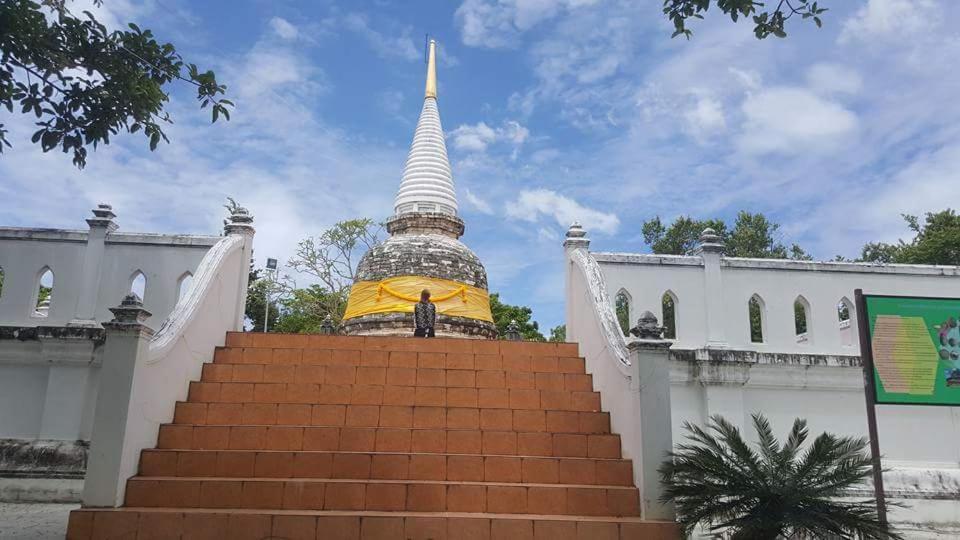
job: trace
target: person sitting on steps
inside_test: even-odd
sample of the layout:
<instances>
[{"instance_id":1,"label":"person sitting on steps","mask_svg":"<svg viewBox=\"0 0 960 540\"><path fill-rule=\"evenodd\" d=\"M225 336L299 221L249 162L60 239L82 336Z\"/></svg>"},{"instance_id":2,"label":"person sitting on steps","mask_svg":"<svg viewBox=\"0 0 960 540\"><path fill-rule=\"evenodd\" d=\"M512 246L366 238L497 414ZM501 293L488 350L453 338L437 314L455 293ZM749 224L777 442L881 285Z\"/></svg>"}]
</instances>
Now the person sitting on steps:
<instances>
[{"instance_id":1,"label":"person sitting on steps","mask_svg":"<svg viewBox=\"0 0 960 540\"><path fill-rule=\"evenodd\" d=\"M414 314L415 324L415 337L427 337L431 338L435 337L436 306L430 300L431 295L429 290L425 289L421 293L420 300L415 306Z\"/></svg>"}]
</instances>

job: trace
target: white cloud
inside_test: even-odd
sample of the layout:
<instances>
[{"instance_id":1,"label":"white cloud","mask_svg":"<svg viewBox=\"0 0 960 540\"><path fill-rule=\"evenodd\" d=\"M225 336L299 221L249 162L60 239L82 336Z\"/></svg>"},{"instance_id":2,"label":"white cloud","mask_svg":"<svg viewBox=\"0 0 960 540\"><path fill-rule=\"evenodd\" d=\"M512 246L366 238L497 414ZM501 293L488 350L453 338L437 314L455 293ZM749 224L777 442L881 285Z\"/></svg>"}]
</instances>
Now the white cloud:
<instances>
[{"instance_id":1,"label":"white cloud","mask_svg":"<svg viewBox=\"0 0 960 540\"><path fill-rule=\"evenodd\" d=\"M859 9L854 15L845 22L840 38L841 42L857 39L868 39L912 34L930 25L932 21L937 21L936 13L940 8L931 0L868 0L867 4Z\"/></svg>"},{"instance_id":2,"label":"white cloud","mask_svg":"<svg viewBox=\"0 0 960 540\"><path fill-rule=\"evenodd\" d=\"M615 233L619 227L619 219L615 214L601 211L587 207L568 197L547 189L522 190L515 201L508 202L506 206L506 213L508 217L530 222L537 222L542 217L552 217L558 225L565 228L575 221L581 222L586 230L609 234Z\"/></svg>"},{"instance_id":3,"label":"white cloud","mask_svg":"<svg viewBox=\"0 0 960 540\"><path fill-rule=\"evenodd\" d=\"M481 121L474 125L464 124L450 132L453 146L458 150L481 153L487 151L489 146L499 142L505 142L515 151L527 140L530 134L528 129L516 121L504 121L500 127L494 128Z\"/></svg>"},{"instance_id":4,"label":"white cloud","mask_svg":"<svg viewBox=\"0 0 960 540\"><path fill-rule=\"evenodd\" d=\"M856 115L839 104L822 98L805 89L792 87L774 87L749 96L741 107L746 120L738 143L740 149L749 154L783 153L792 154L807 153L812 150L830 150L846 140L857 130L858 122Z\"/></svg>"},{"instance_id":5,"label":"white cloud","mask_svg":"<svg viewBox=\"0 0 960 540\"><path fill-rule=\"evenodd\" d=\"M725 129L726 123L722 103L710 96L702 96L697 99L695 106L688 108L684 115L687 122L688 128L695 138L701 139Z\"/></svg>"},{"instance_id":6,"label":"white cloud","mask_svg":"<svg viewBox=\"0 0 960 540\"><path fill-rule=\"evenodd\" d=\"M494 213L492 208L489 203L475 194L469 188L464 188L463 192L466 200L475 209L480 213L490 215Z\"/></svg>"},{"instance_id":7,"label":"white cloud","mask_svg":"<svg viewBox=\"0 0 960 540\"><path fill-rule=\"evenodd\" d=\"M398 58L408 61L422 60L423 54L410 35L412 29L404 27L399 36L390 36L373 29L369 24L368 18L364 14L350 13L343 17L343 26L363 37L378 55L384 58Z\"/></svg>"},{"instance_id":8,"label":"white cloud","mask_svg":"<svg viewBox=\"0 0 960 540\"><path fill-rule=\"evenodd\" d=\"M862 80L859 74L852 68L838 64L824 63L816 63L807 72L808 85L815 91L828 94L833 93L856 94L862 89Z\"/></svg>"},{"instance_id":9,"label":"white cloud","mask_svg":"<svg viewBox=\"0 0 960 540\"><path fill-rule=\"evenodd\" d=\"M572 9L596 3L597 0L464 0L455 13L455 20L460 29L463 43L470 46L493 48L509 47L516 44L516 38L522 33L555 16L563 10Z\"/></svg>"},{"instance_id":10,"label":"white cloud","mask_svg":"<svg viewBox=\"0 0 960 540\"><path fill-rule=\"evenodd\" d=\"M287 20L280 17L274 17L269 21L269 25L274 32L283 39L291 40L296 38L299 32L297 28Z\"/></svg>"}]
</instances>

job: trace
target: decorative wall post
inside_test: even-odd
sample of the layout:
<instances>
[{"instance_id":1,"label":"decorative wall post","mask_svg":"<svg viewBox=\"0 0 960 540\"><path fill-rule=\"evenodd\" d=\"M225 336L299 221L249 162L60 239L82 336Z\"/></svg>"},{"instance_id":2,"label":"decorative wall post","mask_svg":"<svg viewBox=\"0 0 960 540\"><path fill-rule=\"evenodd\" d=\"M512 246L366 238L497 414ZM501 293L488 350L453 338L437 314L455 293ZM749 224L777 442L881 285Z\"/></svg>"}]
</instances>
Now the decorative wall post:
<instances>
[{"instance_id":1,"label":"decorative wall post","mask_svg":"<svg viewBox=\"0 0 960 540\"><path fill-rule=\"evenodd\" d=\"M641 468L640 497L642 519L674 521L675 515L673 505L661 503L660 498L663 492L658 469L673 448L670 383L669 349L673 343L662 338L664 328L658 325L658 319L649 311L644 311L638 320L637 325L629 331L638 339L628 342L632 366L631 389L639 393L640 437L640 459L634 461L634 466Z\"/></svg>"},{"instance_id":2,"label":"decorative wall post","mask_svg":"<svg viewBox=\"0 0 960 540\"><path fill-rule=\"evenodd\" d=\"M139 458L139 448L125 448L130 414L144 414L133 401L135 372L148 358L150 341L154 332L143 323L151 314L143 308L141 299L133 292L125 296L119 307L109 309L115 315L113 320L103 324L106 335L88 462L82 497L83 505L89 507L114 507L122 505L127 478L121 471L135 469L135 463Z\"/></svg>"},{"instance_id":3,"label":"decorative wall post","mask_svg":"<svg viewBox=\"0 0 960 540\"><path fill-rule=\"evenodd\" d=\"M73 318L67 326L94 327L100 326L96 321L96 304L100 288L101 274L101 266L105 250L105 239L108 234L116 230L118 226L113 220L116 215L109 204L100 203L93 211L95 217L86 220L90 228L84 253L82 271L82 286L79 292Z\"/></svg>"},{"instance_id":4,"label":"decorative wall post","mask_svg":"<svg viewBox=\"0 0 960 540\"><path fill-rule=\"evenodd\" d=\"M230 213L229 218L224 221L224 234L229 235L238 235L244 238L243 252L241 260L245 266L242 270L238 284L237 305L235 309L235 316L234 331L243 331L244 327L246 301L249 282L249 270L246 266L252 261L253 249L253 239L255 232L253 225L253 217L246 208L239 206L233 199L228 198L229 204L224 206Z\"/></svg>"},{"instance_id":5,"label":"decorative wall post","mask_svg":"<svg viewBox=\"0 0 960 540\"><path fill-rule=\"evenodd\" d=\"M725 336L724 323L724 307L721 265L725 247L720 236L711 228L707 228L701 233L698 251L704 263L704 283L706 314L707 348L724 348L728 346Z\"/></svg>"},{"instance_id":6,"label":"decorative wall post","mask_svg":"<svg viewBox=\"0 0 960 540\"><path fill-rule=\"evenodd\" d=\"M569 296L573 290L572 283L573 262L572 255L576 250L588 250L591 241L586 237L586 233L579 222L573 222L566 233L566 238L563 244L566 258L565 271L565 290L567 295L565 306L566 342L577 342L576 330L572 324L575 305L573 299Z\"/></svg>"}]
</instances>

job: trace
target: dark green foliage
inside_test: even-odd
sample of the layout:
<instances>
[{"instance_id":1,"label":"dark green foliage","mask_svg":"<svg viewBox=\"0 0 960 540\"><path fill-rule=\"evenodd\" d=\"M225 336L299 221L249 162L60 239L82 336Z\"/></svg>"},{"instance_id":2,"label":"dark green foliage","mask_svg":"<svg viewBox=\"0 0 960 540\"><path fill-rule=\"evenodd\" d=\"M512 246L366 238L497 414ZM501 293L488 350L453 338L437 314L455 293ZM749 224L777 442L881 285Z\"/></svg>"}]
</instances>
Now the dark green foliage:
<instances>
[{"instance_id":1,"label":"dark green foliage","mask_svg":"<svg viewBox=\"0 0 960 540\"><path fill-rule=\"evenodd\" d=\"M676 339L676 315L675 311L676 307L673 298L670 294L665 293L662 298L662 306L663 319L662 324L664 328L663 338L667 339Z\"/></svg>"},{"instance_id":2,"label":"dark green foliage","mask_svg":"<svg viewBox=\"0 0 960 540\"><path fill-rule=\"evenodd\" d=\"M782 38L786 37L785 22L797 14L803 19L811 19L819 28L823 22L819 16L828 9L819 7L818 2L806 0L780 0L776 2L763 2L755 0L664 0L663 11L674 25L675 30L672 37L683 35L689 39L693 32L686 27L687 19L692 18L702 19L705 12L713 5L736 22L742 17L752 16L755 36L760 40L772 35ZM768 3L776 8L770 10L765 9Z\"/></svg>"},{"instance_id":3,"label":"dark green foliage","mask_svg":"<svg viewBox=\"0 0 960 540\"><path fill-rule=\"evenodd\" d=\"M658 216L643 223L642 230L645 242L649 245L654 253L682 255L691 253L699 244L699 238L704 229L711 227L726 245L726 255L732 257L793 259L810 261L811 257L799 246L794 244L788 248L776 239L779 224L772 222L761 213L754 213L740 211L731 230L724 221L717 219L699 220L684 216L678 217L669 227L665 227Z\"/></svg>"},{"instance_id":4,"label":"dark green foliage","mask_svg":"<svg viewBox=\"0 0 960 540\"><path fill-rule=\"evenodd\" d=\"M901 215L915 236L910 242L899 241L895 244L877 243L869 243L864 246L859 260L866 262L914 264L960 265L960 217L950 208L936 213L927 213L922 224L918 217L905 214Z\"/></svg>"},{"instance_id":5,"label":"dark green foliage","mask_svg":"<svg viewBox=\"0 0 960 540\"><path fill-rule=\"evenodd\" d=\"M699 237L705 228L712 228L723 238L726 234L726 224L721 220L696 220L690 217L682 216L677 218L669 227L665 227L658 216L650 220L644 222L642 226L642 232L645 242L650 246L654 253L683 255L689 253L699 245Z\"/></svg>"},{"instance_id":6,"label":"dark green foliage","mask_svg":"<svg viewBox=\"0 0 960 540\"><path fill-rule=\"evenodd\" d=\"M616 294L615 301L615 312L620 327L624 336L628 335L630 327L629 312L630 307L628 298L623 292Z\"/></svg>"},{"instance_id":7,"label":"dark green foliage","mask_svg":"<svg viewBox=\"0 0 960 540\"><path fill-rule=\"evenodd\" d=\"M507 304L501 302L498 293L492 293L490 296L490 305L493 318L499 335L502 340L505 335L507 326L511 320L515 320L519 327L521 336L524 340L535 341L545 341L545 337L539 332L539 327L537 322L532 320L532 309L525 306L518 306Z\"/></svg>"},{"instance_id":8,"label":"dark green foliage","mask_svg":"<svg viewBox=\"0 0 960 540\"><path fill-rule=\"evenodd\" d=\"M248 286L245 310L246 318L250 320L253 326L251 331L262 332L264 328L264 324L266 307L266 291L268 287L268 281L264 279L251 279ZM276 301L271 299L269 312L268 331L277 331L276 329L279 318L279 307ZM252 276L258 276L259 270L252 273Z\"/></svg>"},{"instance_id":9,"label":"dark green foliage","mask_svg":"<svg viewBox=\"0 0 960 540\"><path fill-rule=\"evenodd\" d=\"M835 538L896 539L901 537L880 524L873 500L853 501L841 499L852 488L862 488L872 473L870 459L864 451L868 442L863 438L840 437L824 432L807 446L808 431L805 420L797 419L783 445L774 437L769 422L761 415L753 415L753 424L758 436L755 450L744 441L739 430L720 416L713 416L705 429L685 422L687 437L660 467L661 480L664 486L663 502L674 502L681 526L687 534L700 523L714 532L727 532L736 540L773 540L779 538Z\"/></svg>"},{"instance_id":10,"label":"dark green foliage","mask_svg":"<svg viewBox=\"0 0 960 540\"><path fill-rule=\"evenodd\" d=\"M73 163L81 168L86 164L87 148L110 143L110 137L124 131L131 133L144 132L153 151L161 140L168 141L160 123L172 121L164 108L169 99L166 87L176 79L195 85L200 108L211 107L213 122L222 116L229 120L230 101L222 98L226 88L218 83L212 71L202 71L194 65L185 63L172 44L157 42L151 31L130 23L128 29L110 32L87 11L78 16L68 11L69 0L46 0L40 3L28 0L0 0L0 105L12 113L15 103L23 114L33 114L38 128L31 137L45 152L58 148L73 155ZM0 151L10 146L4 126L0 123Z\"/></svg>"},{"instance_id":11,"label":"dark green foliage","mask_svg":"<svg viewBox=\"0 0 960 540\"><path fill-rule=\"evenodd\" d=\"M807 322L806 309L803 303L802 304L799 300L794 302L795 324L795 335L805 334L807 331Z\"/></svg>"},{"instance_id":12,"label":"dark green foliage","mask_svg":"<svg viewBox=\"0 0 960 540\"><path fill-rule=\"evenodd\" d=\"M550 336L548 341L553 342L566 342L566 329L565 325L558 325L560 326L553 327L550 331Z\"/></svg>"},{"instance_id":13,"label":"dark green foliage","mask_svg":"<svg viewBox=\"0 0 960 540\"><path fill-rule=\"evenodd\" d=\"M335 306L336 313L342 315L346 307L346 297L332 294L319 285L312 285L306 288L293 290L289 295L281 300L281 317L276 326L278 332L297 333L319 333L324 320L328 314L328 306ZM338 320L340 317L335 318L331 315L331 320Z\"/></svg>"},{"instance_id":14,"label":"dark green foliage","mask_svg":"<svg viewBox=\"0 0 960 540\"><path fill-rule=\"evenodd\" d=\"M752 297L748 302L748 307L750 326L750 334L751 342L758 343L763 343L763 331L762 316L763 307L757 299L756 297Z\"/></svg>"}]
</instances>

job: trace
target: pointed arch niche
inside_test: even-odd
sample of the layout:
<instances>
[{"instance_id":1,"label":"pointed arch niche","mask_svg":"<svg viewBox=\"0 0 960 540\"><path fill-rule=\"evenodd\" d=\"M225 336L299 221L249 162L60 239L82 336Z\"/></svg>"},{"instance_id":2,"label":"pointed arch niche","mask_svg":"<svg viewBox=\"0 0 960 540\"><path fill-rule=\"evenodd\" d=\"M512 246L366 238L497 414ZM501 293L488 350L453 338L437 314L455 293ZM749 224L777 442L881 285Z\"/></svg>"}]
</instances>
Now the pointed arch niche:
<instances>
[{"instance_id":1,"label":"pointed arch niche","mask_svg":"<svg viewBox=\"0 0 960 540\"><path fill-rule=\"evenodd\" d=\"M630 325L630 321L632 298L628 292L624 289L620 289L616 294L614 298L614 306L617 319L624 336L628 335Z\"/></svg>"},{"instance_id":2,"label":"pointed arch niche","mask_svg":"<svg viewBox=\"0 0 960 540\"><path fill-rule=\"evenodd\" d=\"M661 298L661 323L664 328L664 339L677 339L677 296L670 290L666 290Z\"/></svg>"},{"instance_id":3,"label":"pointed arch niche","mask_svg":"<svg viewBox=\"0 0 960 540\"><path fill-rule=\"evenodd\" d=\"M177 283L177 303L187 293L192 285L193 281L193 275L191 272L187 271L178 278Z\"/></svg>"},{"instance_id":4,"label":"pointed arch niche","mask_svg":"<svg viewBox=\"0 0 960 540\"><path fill-rule=\"evenodd\" d=\"M45 318L49 316L49 311L52 305L53 297L55 276L52 270L49 266L45 266L37 272L36 291L33 316Z\"/></svg>"},{"instance_id":5,"label":"pointed arch niche","mask_svg":"<svg viewBox=\"0 0 960 540\"><path fill-rule=\"evenodd\" d=\"M4 275L4 271L1 265L0 267L0 297L1 299L3 295Z\"/></svg>"},{"instance_id":6,"label":"pointed arch niche","mask_svg":"<svg viewBox=\"0 0 960 540\"><path fill-rule=\"evenodd\" d=\"M144 274L141 270L137 270L130 276L130 287L129 292L135 293L141 300L145 299L146 278Z\"/></svg>"},{"instance_id":7,"label":"pointed arch niche","mask_svg":"<svg viewBox=\"0 0 960 540\"><path fill-rule=\"evenodd\" d=\"M837 304L837 313L841 344L845 347L852 347L857 335L855 306L847 297L842 297Z\"/></svg>"},{"instance_id":8,"label":"pointed arch niche","mask_svg":"<svg viewBox=\"0 0 960 540\"><path fill-rule=\"evenodd\" d=\"M756 293L751 296L747 303L748 313L748 329L751 343L763 343L766 332L766 327L765 304L762 298Z\"/></svg>"},{"instance_id":9,"label":"pointed arch niche","mask_svg":"<svg viewBox=\"0 0 960 540\"><path fill-rule=\"evenodd\" d=\"M811 322L811 307L809 301L802 295L798 295L793 304L794 310L794 320L796 341L801 344L812 342L812 336L811 331L812 327Z\"/></svg>"}]
</instances>

